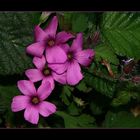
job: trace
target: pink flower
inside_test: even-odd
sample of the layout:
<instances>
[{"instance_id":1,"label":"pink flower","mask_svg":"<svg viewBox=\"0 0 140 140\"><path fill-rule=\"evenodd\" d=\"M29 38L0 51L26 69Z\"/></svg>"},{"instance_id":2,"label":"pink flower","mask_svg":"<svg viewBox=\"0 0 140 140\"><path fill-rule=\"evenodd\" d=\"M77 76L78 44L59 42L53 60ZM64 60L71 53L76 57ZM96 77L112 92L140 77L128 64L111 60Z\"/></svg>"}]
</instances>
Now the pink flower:
<instances>
[{"instance_id":1,"label":"pink flower","mask_svg":"<svg viewBox=\"0 0 140 140\"><path fill-rule=\"evenodd\" d=\"M64 51L61 47L65 42L74 37L73 35L64 31L60 32L57 35L56 33L58 24L58 20L56 16L53 17L53 18L46 29L44 30L43 30L38 26L35 27L35 43L32 44L27 47L26 51L30 54L37 57L41 57L45 51L46 58L49 63L64 63L66 61L67 57Z\"/></svg>"},{"instance_id":2,"label":"pink flower","mask_svg":"<svg viewBox=\"0 0 140 140\"><path fill-rule=\"evenodd\" d=\"M52 114L56 112L56 106L53 104L49 102L45 101L44 100L49 96L52 91L51 87L49 82L42 83L40 87L39 87L37 91L36 90L34 85L31 81L27 80L20 80L17 85L19 89L23 95L19 95L14 97L12 101L11 108L13 112L17 112L25 109L24 114L24 116L25 120L26 120L33 124L37 124L39 120L39 114L40 114L45 117L47 117Z\"/></svg>"},{"instance_id":3,"label":"pink flower","mask_svg":"<svg viewBox=\"0 0 140 140\"><path fill-rule=\"evenodd\" d=\"M44 56L40 57L42 58L36 57L33 58L33 62L36 67L35 69L29 69L25 71L26 76L33 82L37 82L38 81L43 80L43 82L48 81L51 83L51 87L53 90L55 86L54 81L54 80L62 84L65 84L66 82L66 73L64 73L60 75L56 73L52 70L51 69L47 64L47 61L46 61Z\"/></svg>"},{"instance_id":4,"label":"pink flower","mask_svg":"<svg viewBox=\"0 0 140 140\"><path fill-rule=\"evenodd\" d=\"M82 33L78 33L76 38L73 42L71 47L70 47L67 45L63 45L63 49L64 49L67 55L67 61L65 63L61 64L49 64L49 67L55 71L56 73L60 74L66 71L67 75L66 73L66 80L69 85L73 85L77 84L81 79L82 81L83 76L81 72L81 70L80 65L85 66L87 67L91 62L94 56L95 52L91 49L82 50L83 40L83 38Z\"/></svg>"}]
</instances>

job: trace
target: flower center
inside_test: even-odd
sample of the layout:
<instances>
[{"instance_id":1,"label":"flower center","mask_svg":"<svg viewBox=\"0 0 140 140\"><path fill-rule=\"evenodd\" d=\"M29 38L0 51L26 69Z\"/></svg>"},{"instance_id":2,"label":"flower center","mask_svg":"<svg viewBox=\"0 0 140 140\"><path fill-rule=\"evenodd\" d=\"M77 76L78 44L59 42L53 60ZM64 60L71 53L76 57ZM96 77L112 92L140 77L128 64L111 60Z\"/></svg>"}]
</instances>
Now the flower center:
<instances>
[{"instance_id":1,"label":"flower center","mask_svg":"<svg viewBox=\"0 0 140 140\"><path fill-rule=\"evenodd\" d=\"M73 57L72 53L68 53L67 56L67 57L70 61Z\"/></svg>"},{"instance_id":2,"label":"flower center","mask_svg":"<svg viewBox=\"0 0 140 140\"><path fill-rule=\"evenodd\" d=\"M40 102L39 98L35 96L35 97L32 98L31 102L34 104L38 104Z\"/></svg>"},{"instance_id":3,"label":"flower center","mask_svg":"<svg viewBox=\"0 0 140 140\"><path fill-rule=\"evenodd\" d=\"M51 74L51 70L46 66L43 70L43 74L46 76L50 75Z\"/></svg>"},{"instance_id":4,"label":"flower center","mask_svg":"<svg viewBox=\"0 0 140 140\"><path fill-rule=\"evenodd\" d=\"M52 39L47 42L48 46L52 47L55 43L53 39Z\"/></svg>"}]
</instances>

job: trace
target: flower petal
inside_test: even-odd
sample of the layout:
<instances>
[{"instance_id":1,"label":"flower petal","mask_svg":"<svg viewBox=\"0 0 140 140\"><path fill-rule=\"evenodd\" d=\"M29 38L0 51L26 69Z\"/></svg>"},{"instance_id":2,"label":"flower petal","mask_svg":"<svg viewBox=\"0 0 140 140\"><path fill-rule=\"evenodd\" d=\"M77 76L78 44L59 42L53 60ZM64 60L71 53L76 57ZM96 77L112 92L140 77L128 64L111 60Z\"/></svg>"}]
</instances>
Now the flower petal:
<instances>
[{"instance_id":1,"label":"flower petal","mask_svg":"<svg viewBox=\"0 0 140 140\"><path fill-rule=\"evenodd\" d=\"M44 82L44 83L48 81L50 84L52 91L54 89L55 85L54 80L52 76L48 76L44 78L42 82Z\"/></svg>"},{"instance_id":2,"label":"flower petal","mask_svg":"<svg viewBox=\"0 0 140 140\"><path fill-rule=\"evenodd\" d=\"M44 54L41 58L37 57L34 57L33 59L33 63L39 70L43 70L45 66L46 62L46 60L44 56Z\"/></svg>"},{"instance_id":3,"label":"flower petal","mask_svg":"<svg viewBox=\"0 0 140 140\"><path fill-rule=\"evenodd\" d=\"M45 31L44 31L40 28L41 27L37 25L37 27L36 25L34 30L35 38L36 43L37 42L41 41L45 41L47 37L47 33L46 35Z\"/></svg>"},{"instance_id":4,"label":"flower petal","mask_svg":"<svg viewBox=\"0 0 140 140\"><path fill-rule=\"evenodd\" d=\"M25 120L33 124L37 124L39 119L39 113L37 108L36 108L32 105L28 105L26 109L25 108L24 116Z\"/></svg>"},{"instance_id":5,"label":"flower petal","mask_svg":"<svg viewBox=\"0 0 140 140\"><path fill-rule=\"evenodd\" d=\"M58 20L56 16L55 15L49 24L44 31L46 32L47 36L49 36L53 38L55 38L56 33L58 24Z\"/></svg>"},{"instance_id":6,"label":"flower petal","mask_svg":"<svg viewBox=\"0 0 140 140\"><path fill-rule=\"evenodd\" d=\"M32 82L28 80L21 80L17 82L17 85L20 91L25 95L32 96L30 95L35 95L36 94L36 90L34 85L33 82Z\"/></svg>"},{"instance_id":7,"label":"flower petal","mask_svg":"<svg viewBox=\"0 0 140 140\"><path fill-rule=\"evenodd\" d=\"M20 95L19 96L15 96L12 101L11 108L13 112L17 112L22 110L26 108L26 107L29 103L30 98L28 96Z\"/></svg>"},{"instance_id":8,"label":"flower petal","mask_svg":"<svg viewBox=\"0 0 140 140\"><path fill-rule=\"evenodd\" d=\"M70 63L68 68L67 71L67 83L70 85L74 85L78 84L81 79L82 81L83 76L81 72L81 69L79 65L76 61L74 61Z\"/></svg>"},{"instance_id":9,"label":"flower petal","mask_svg":"<svg viewBox=\"0 0 140 140\"><path fill-rule=\"evenodd\" d=\"M42 116L47 117L52 114L56 112L56 106L55 105L51 103L46 101L42 101L39 105L39 112Z\"/></svg>"},{"instance_id":10,"label":"flower petal","mask_svg":"<svg viewBox=\"0 0 140 140\"><path fill-rule=\"evenodd\" d=\"M51 94L52 90L50 82L46 81L48 80L43 80L40 86L37 91L38 97L39 95L40 100L44 100Z\"/></svg>"},{"instance_id":11,"label":"flower petal","mask_svg":"<svg viewBox=\"0 0 140 140\"><path fill-rule=\"evenodd\" d=\"M67 60L65 63L59 64L48 64L48 67L52 69L52 70L58 74L62 74L63 73L67 70L68 64Z\"/></svg>"},{"instance_id":12,"label":"flower petal","mask_svg":"<svg viewBox=\"0 0 140 140\"><path fill-rule=\"evenodd\" d=\"M62 84L66 84L66 79L67 75L66 77L66 72L60 75L55 73L56 72L52 72L52 73L54 80Z\"/></svg>"},{"instance_id":13,"label":"flower petal","mask_svg":"<svg viewBox=\"0 0 140 140\"><path fill-rule=\"evenodd\" d=\"M76 39L74 39L71 47L71 51L76 52L83 50L82 49L83 41L83 37L82 33L78 33L80 34L77 34Z\"/></svg>"},{"instance_id":14,"label":"flower petal","mask_svg":"<svg viewBox=\"0 0 140 140\"><path fill-rule=\"evenodd\" d=\"M34 43L30 45L26 48L26 52L29 54L34 55L32 56L42 57L43 53L45 49L45 47L46 47L44 42L36 42L38 43Z\"/></svg>"},{"instance_id":15,"label":"flower petal","mask_svg":"<svg viewBox=\"0 0 140 140\"><path fill-rule=\"evenodd\" d=\"M29 69L25 71L26 76L33 82L36 82L41 80L45 77L44 76L40 70L36 69Z\"/></svg>"},{"instance_id":16,"label":"flower petal","mask_svg":"<svg viewBox=\"0 0 140 140\"><path fill-rule=\"evenodd\" d=\"M66 55L69 51L70 53L70 48L68 44L64 44L62 46L61 44L61 48L65 51Z\"/></svg>"},{"instance_id":17,"label":"flower petal","mask_svg":"<svg viewBox=\"0 0 140 140\"><path fill-rule=\"evenodd\" d=\"M48 63L63 63L67 60L67 56L63 49L59 46L55 46L51 47L47 47L46 50L46 58Z\"/></svg>"},{"instance_id":18,"label":"flower petal","mask_svg":"<svg viewBox=\"0 0 140 140\"><path fill-rule=\"evenodd\" d=\"M84 66L88 66L91 62L95 54L95 52L91 49L87 49L76 53L75 55L76 61L77 59L79 63Z\"/></svg>"},{"instance_id":19,"label":"flower petal","mask_svg":"<svg viewBox=\"0 0 140 140\"><path fill-rule=\"evenodd\" d=\"M59 32L56 36L56 44L59 44L64 43L69 40L69 39L74 38L74 37L75 36L70 33L63 31L61 32Z\"/></svg>"}]
</instances>

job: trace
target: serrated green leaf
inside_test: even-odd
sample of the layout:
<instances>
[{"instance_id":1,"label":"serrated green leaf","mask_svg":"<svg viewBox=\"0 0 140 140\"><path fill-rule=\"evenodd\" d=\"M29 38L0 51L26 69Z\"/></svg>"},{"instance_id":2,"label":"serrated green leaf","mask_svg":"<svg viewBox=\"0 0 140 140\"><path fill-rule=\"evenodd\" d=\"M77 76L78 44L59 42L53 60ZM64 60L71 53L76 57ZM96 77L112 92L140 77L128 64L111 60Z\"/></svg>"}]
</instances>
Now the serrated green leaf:
<instances>
[{"instance_id":1,"label":"serrated green leaf","mask_svg":"<svg viewBox=\"0 0 140 140\"><path fill-rule=\"evenodd\" d=\"M20 74L24 72L25 70L26 69L32 66L31 60L26 54L25 49L28 45L32 43L33 39L33 33L34 25L37 24L36 18L37 20L38 16L38 13L36 12L1 12L0 15L0 58L0 74L3 75L7 75Z\"/></svg>"},{"instance_id":2,"label":"serrated green leaf","mask_svg":"<svg viewBox=\"0 0 140 140\"><path fill-rule=\"evenodd\" d=\"M109 46L113 48L114 52L118 54L119 55L125 55L129 57L133 57L137 59L140 58L139 53L140 55L140 14L138 13L130 13L112 12L107 12L103 14L103 18L101 26L101 32L103 36L103 37L109 44Z\"/></svg>"},{"instance_id":3,"label":"serrated green leaf","mask_svg":"<svg viewBox=\"0 0 140 140\"><path fill-rule=\"evenodd\" d=\"M104 127L111 128L139 128L140 126L140 117L134 117L132 113L126 111L122 111L117 113L114 113L109 111L106 116L105 118Z\"/></svg>"},{"instance_id":4,"label":"serrated green leaf","mask_svg":"<svg viewBox=\"0 0 140 140\"><path fill-rule=\"evenodd\" d=\"M91 116L86 114L83 114L79 116L75 117L71 116L68 114L62 111L57 111L56 114L60 116L64 119L65 127L66 128L78 128L82 127L86 128L91 127L95 127L95 121L94 117Z\"/></svg>"}]
</instances>

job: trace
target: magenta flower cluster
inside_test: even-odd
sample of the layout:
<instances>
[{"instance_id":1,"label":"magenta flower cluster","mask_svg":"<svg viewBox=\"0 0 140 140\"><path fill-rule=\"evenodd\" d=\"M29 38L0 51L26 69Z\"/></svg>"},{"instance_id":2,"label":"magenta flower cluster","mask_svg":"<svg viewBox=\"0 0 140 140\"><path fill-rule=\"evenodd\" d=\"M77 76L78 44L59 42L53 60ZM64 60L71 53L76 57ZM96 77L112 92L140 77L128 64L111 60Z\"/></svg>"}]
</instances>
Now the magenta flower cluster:
<instances>
[{"instance_id":1,"label":"magenta flower cluster","mask_svg":"<svg viewBox=\"0 0 140 140\"><path fill-rule=\"evenodd\" d=\"M81 72L81 66L87 67L91 62L95 54L93 50L91 49L82 50L83 42L83 38L82 33L77 33L76 37L70 33L64 31L57 33L58 21L57 17L55 15L48 26L43 30L40 26L36 25L34 32L35 38L35 42L27 47L26 52L31 55L34 56L33 61L35 68L29 69L24 72L29 79L30 80L21 80L17 82L17 86L22 94L14 97L12 101L11 108L13 112L17 112L25 109L24 114L24 119L33 124L37 124L39 120L39 114L43 116L43 117L47 117L52 114L56 112L56 106L52 103L46 101L47 98L52 92L55 87L55 81L63 85L67 84L73 86L79 83L79 81L83 79L83 75ZM36 90L34 83L40 81L41 81L40 87ZM72 45L70 47L68 44L69 39L73 39Z\"/></svg>"}]
</instances>

